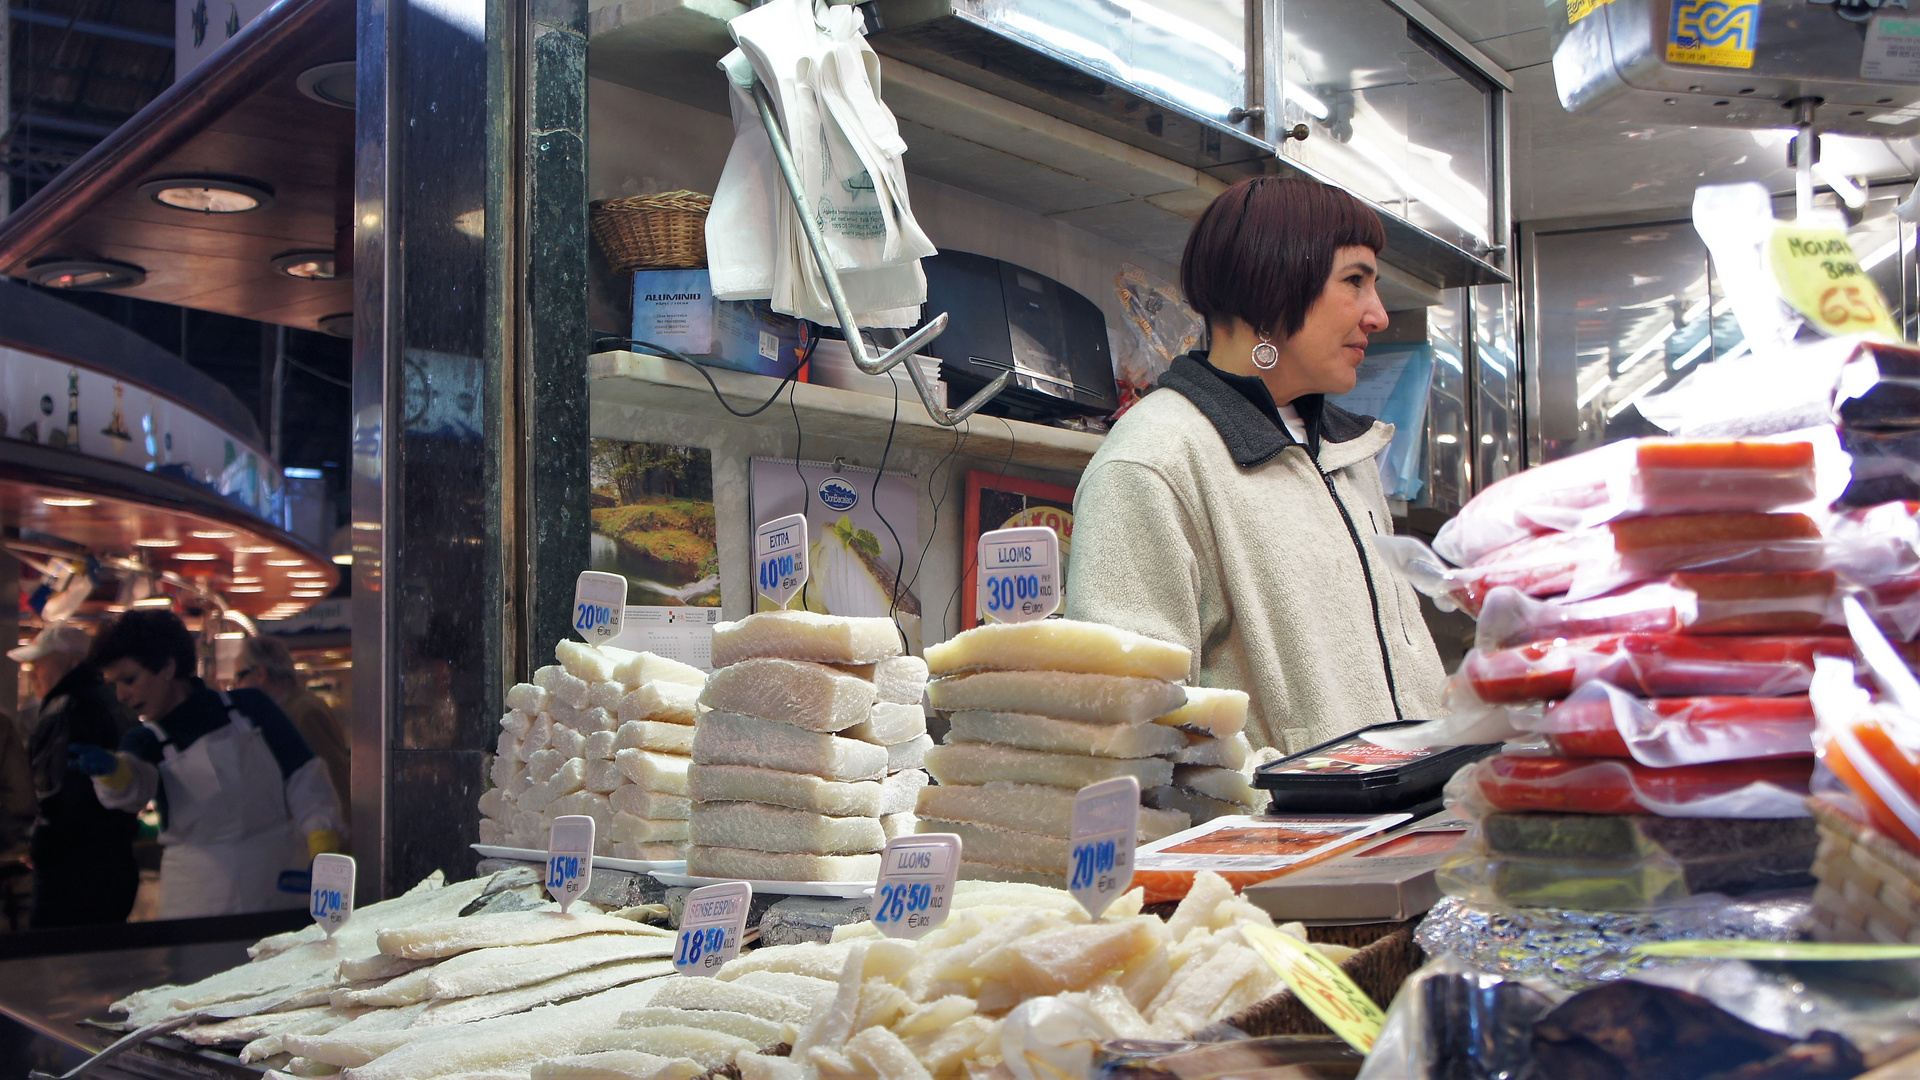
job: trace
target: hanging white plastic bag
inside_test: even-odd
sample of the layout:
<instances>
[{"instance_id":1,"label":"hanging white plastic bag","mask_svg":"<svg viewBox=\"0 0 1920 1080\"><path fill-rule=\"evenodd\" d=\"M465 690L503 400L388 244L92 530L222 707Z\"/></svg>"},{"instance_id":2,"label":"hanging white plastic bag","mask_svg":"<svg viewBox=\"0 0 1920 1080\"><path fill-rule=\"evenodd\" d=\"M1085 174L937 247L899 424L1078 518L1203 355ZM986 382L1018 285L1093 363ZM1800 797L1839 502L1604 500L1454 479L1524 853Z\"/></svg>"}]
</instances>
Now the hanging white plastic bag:
<instances>
[{"instance_id":1,"label":"hanging white plastic bag","mask_svg":"<svg viewBox=\"0 0 1920 1080\"><path fill-rule=\"evenodd\" d=\"M770 141L749 92L756 75L744 52L735 48L718 63L728 80L735 136L705 223L710 282L714 297L731 300L772 298L774 277L774 254L785 191Z\"/></svg>"}]
</instances>

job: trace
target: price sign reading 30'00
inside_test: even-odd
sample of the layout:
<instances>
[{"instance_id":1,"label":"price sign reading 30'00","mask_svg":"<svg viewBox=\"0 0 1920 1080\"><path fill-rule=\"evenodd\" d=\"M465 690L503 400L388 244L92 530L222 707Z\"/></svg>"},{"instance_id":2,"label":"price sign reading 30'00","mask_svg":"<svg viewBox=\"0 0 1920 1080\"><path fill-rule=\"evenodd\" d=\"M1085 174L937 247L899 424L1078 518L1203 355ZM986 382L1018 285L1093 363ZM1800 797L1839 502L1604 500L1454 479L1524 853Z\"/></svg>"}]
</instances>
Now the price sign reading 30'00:
<instances>
[{"instance_id":1,"label":"price sign reading 30'00","mask_svg":"<svg viewBox=\"0 0 1920 1080\"><path fill-rule=\"evenodd\" d=\"M1057 535L1051 528L1036 526L989 531L980 537L978 549L978 611L998 622L1015 623L1044 619L1060 608L1059 544Z\"/></svg>"},{"instance_id":2,"label":"price sign reading 30'00","mask_svg":"<svg viewBox=\"0 0 1920 1080\"><path fill-rule=\"evenodd\" d=\"M745 882L728 882L698 888L688 894L681 919L673 963L677 972L683 975L711 975L739 953L752 897L752 886Z\"/></svg>"},{"instance_id":3,"label":"price sign reading 30'00","mask_svg":"<svg viewBox=\"0 0 1920 1080\"><path fill-rule=\"evenodd\" d=\"M808 534L806 517L794 513L760 525L756 531L754 543L756 591L777 606L784 608L793 595L799 592L808 579Z\"/></svg>"},{"instance_id":4,"label":"price sign reading 30'00","mask_svg":"<svg viewBox=\"0 0 1920 1080\"><path fill-rule=\"evenodd\" d=\"M889 842L882 853L882 865L871 905L873 923L886 937L918 939L943 923L949 912L950 899L960 862L961 837L948 833L901 836Z\"/></svg>"},{"instance_id":5,"label":"price sign reading 30'00","mask_svg":"<svg viewBox=\"0 0 1920 1080\"><path fill-rule=\"evenodd\" d=\"M313 858L310 875L310 914L330 939L352 917L357 865L352 857L340 854L324 853Z\"/></svg>"},{"instance_id":6,"label":"price sign reading 30'00","mask_svg":"<svg viewBox=\"0 0 1920 1080\"><path fill-rule=\"evenodd\" d=\"M566 815L554 819L550 828L549 853L545 885L548 893L566 913L572 902L587 890L590 885L595 834L595 822L592 817L583 815Z\"/></svg>"},{"instance_id":7,"label":"price sign reading 30'00","mask_svg":"<svg viewBox=\"0 0 1920 1080\"><path fill-rule=\"evenodd\" d=\"M1070 893L1095 919L1132 885L1140 803L1140 785L1136 777L1124 776L1088 785L1077 792L1072 817L1072 832L1068 871Z\"/></svg>"},{"instance_id":8,"label":"price sign reading 30'00","mask_svg":"<svg viewBox=\"0 0 1920 1080\"><path fill-rule=\"evenodd\" d=\"M621 632L627 595L628 583L623 575L596 571L584 571L577 578L573 612L573 628L587 643L597 646L612 642Z\"/></svg>"}]
</instances>

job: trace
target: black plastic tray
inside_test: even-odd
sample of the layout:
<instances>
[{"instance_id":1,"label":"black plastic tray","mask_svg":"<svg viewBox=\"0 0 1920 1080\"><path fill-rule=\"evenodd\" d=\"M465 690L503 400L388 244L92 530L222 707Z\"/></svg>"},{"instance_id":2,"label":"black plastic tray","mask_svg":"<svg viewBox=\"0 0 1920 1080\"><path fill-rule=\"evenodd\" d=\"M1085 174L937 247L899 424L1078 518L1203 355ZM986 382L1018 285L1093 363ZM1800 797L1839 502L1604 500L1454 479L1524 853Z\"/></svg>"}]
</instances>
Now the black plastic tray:
<instances>
[{"instance_id":1,"label":"black plastic tray","mask_svg":"<svg viewBox=\"0 0 1920 1080\"><path fill-rule=\"evenodd\" d=\"M1407 726L1419 721L1406 721L1372 726L1257 768L1252 784L1271 793L1272 810L1294 812L1399 812L1435 800L1448 780L1460 767L1496 752L1501 744L1472 745L1410 752L1393 751L1371 744L1365 740L1367 733ZM1344 750L1363 750L1377 761L1342 761ZM1331 756L1334 761L1314 762Z\"/></svg>"}]
</instances>

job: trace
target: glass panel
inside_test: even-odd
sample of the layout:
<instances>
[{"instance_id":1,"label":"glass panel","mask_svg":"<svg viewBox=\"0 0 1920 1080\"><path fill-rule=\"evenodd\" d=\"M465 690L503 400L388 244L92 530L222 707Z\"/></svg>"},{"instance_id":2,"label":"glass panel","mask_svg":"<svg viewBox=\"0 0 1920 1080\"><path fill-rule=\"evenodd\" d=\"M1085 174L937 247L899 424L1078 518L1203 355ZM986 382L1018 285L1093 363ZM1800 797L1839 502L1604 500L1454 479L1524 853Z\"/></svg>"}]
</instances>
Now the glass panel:
<instances>
[{"instance_id":1,"label":"glass panel","mask_svg":"<svg viewBox=\"0 0 1920 1080\"><path fill-rule=\"evenodd\" d=\"M1464 347L1467 328L1463 310L1465 299L1462 290L1448 293L1446 303L1428 308L1429 339L1434 351L1434 374L1429 400L1428 453L1429 485L1417 505L1447 513L1457 510L1471 496L1473 467L1469 451L1468 392Z\"/></svg>"},{"instance_id":2,"label":"glass panel","mask_svg":"<svg viewBox=\"0 0 1920 1080\"><path fill-rule=\"evenodd\" d=\"M1514 333L1514 301L1512 285L1478 287L1473 290L1474 317L1475 399L1475 482L1480 490L1520 468L1519 392L1518 351Z\"/></svg>"},{"instance_id":3,"label":"glass panel","mask_svg":"<svg viewBox=\"0 0 1920 1080\"><path fill-rule=\"evenodd\" d=\"M1491 102L1487 91L1452 68L1415 38L1404 16L1377 0L1286 0L1282 22L1283 126L1307 123L1311 134L1305 141L1286 141L1281 153L1437 235L1468 248L1482 249L1492 242L1490 187Z\"/></svg>"},{"instance_id":4,"label":"glass panel","mask_svg":"<svg viewBox=\"0 0 1920 1080\"><path fill-rule=\"evenodd\" d=\"M1230 110L1247 104L1245 0L1004 0L982 6L982 15L997 26L1052 53L1071 57L1120 81L1177 103L1200 115L1225 120Z\"/></svg>"}]
</instances>

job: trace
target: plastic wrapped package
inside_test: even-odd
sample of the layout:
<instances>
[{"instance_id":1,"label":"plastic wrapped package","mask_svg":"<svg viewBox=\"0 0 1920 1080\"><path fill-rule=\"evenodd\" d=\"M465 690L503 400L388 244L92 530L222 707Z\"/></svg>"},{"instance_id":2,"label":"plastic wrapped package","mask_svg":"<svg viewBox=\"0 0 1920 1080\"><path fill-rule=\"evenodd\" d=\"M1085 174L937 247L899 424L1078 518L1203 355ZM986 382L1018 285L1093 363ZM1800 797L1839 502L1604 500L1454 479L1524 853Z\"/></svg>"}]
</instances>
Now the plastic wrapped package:
<instances>
[{"instance_id":1,"label":"plastic wrapped package","mask_svg":"<svg viewBox=\"0 0 1920 1080\"><path fill-rule=\"evenodd\" d=\"M1568 994L1564 989L1544 979L1532 982L1477 970L1455 955L1443 952L1410 976L1388 1010L1387 1020L1359 1074L1359 1080L1508 1080L1531 1075L1531 1039L1534 1025Z\"/></svg>"},{"instance_id":2,"label":"plastic wrapped package","mask_svg":"<svg viewBox=\"0 0 1920 1080\"><path fill-rule=\"evenodd\" d=\"M1670 634L1613 634L1536 643L1489 653L1470 651L1448 688L1448 705L1460 712L1475 703L1510 704L1561 699L1588 682L1605 681L1628 692L1653 697L1716 695L1778 696L1805 692L1811 683L1815 656L1852 656L1852 640L1841 636L1694 636Z\"/></svg>"},{"instance_id":3,"label":"plastic wrapped package","mask_svg":"<svg viewBox=\"0 0 1920 1080\"><path fill-rule=\"evenodd\" d=\"M1857 586L1870 587L1920 572L1920 502L1896 501L1863 508L1839 509L1827 518L1822 527L1831 542L1825 567L1835 570L1846 581Z\"/></svg>"},{"instance_id":4,"label":"plastic wrapped package","mask_svg":"<svg viewBox=\"0 0 1920 1080\"><path fill-rule=\"evenodd\" d=\"M1920 427L1920 348L1877 342L1863 342L1841 368L1833 402L1834 415L1842 430L1895 430Z\"/></svg>"},{"instance_id":5,"label":"plastic wrapped package","mask_svg":"<svg viewBox=\"0 0 1920 1080\"><path fill-rule=\"evenodd\" d=\"M1898 500L1920 499L1920 428L1895 431L1867 431L1842 428L1839 435L1842 446L1851 459L1849 482L1836 503L1836 507L1861 508Z\"/></svg>"},{"instance_id":6,"label":"plastic wrapped package","mask_svg":"<svg viewBox=\"0 0 1920 1080\"><path fill-rule=\"evenodd\" d=\"M1843 784L1864 809L1873 826L1915 854L1920 854L1920 723L1890 703L1873 701L1867 691L1858 686L1851 662L1835 659L1821 662L1811 697L1819 721L1814 741L1821 762Z\"/></svg>"},{"instance_id":7,"label":"plastic wrapped package","mask_svg":"<svg viewBox=\"0 0 1920 1080\"><path fill-rule=\"evenodd\" d=\"M1480 761L1458 775L1449 788L1450 797L1459 792L1456 809L1476 818L1486 811L1606 814L1657 814L1670 817L1783 818L1807 816L1804 805L1814 764L1810 758L1779 758L1653 768L1629 760L1572 758L1509 751Z\"/></svg>"},{"instance_id":8,"label":"plastic wrapped package","mask_svg":"<svg viewBox=\"0 0 1920 1080\"><path fill-rule=\"evenodd\" d=\"M1639 698L1601 681L1579 687L1570 697L1549 707L1534 728L1559 754L1569 757L1629 758L1655 768L1760 758L1810 756L1813 752L1814 713L1808 696L1770 698L1734 696Z\"/></svg>"},{"instance_id":9,"label":"plastic wrapped package","mask_svg":"<svg viewBox=\"0 0 1920 1080\"><path fill-rule=\"evenodd\" d=\"M1685 572L1612 595L1578 601L1535 599L1512 587L1497 587L1487 594L1478 615L1476 647L1486 652L1556 638L1615 633L1758 634L1788 634L1840 628L1834 601L1837 578L1830 570L1772 574L1726 574Z\"/></svg>"}]
</instances>

